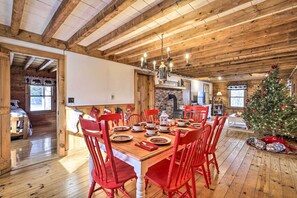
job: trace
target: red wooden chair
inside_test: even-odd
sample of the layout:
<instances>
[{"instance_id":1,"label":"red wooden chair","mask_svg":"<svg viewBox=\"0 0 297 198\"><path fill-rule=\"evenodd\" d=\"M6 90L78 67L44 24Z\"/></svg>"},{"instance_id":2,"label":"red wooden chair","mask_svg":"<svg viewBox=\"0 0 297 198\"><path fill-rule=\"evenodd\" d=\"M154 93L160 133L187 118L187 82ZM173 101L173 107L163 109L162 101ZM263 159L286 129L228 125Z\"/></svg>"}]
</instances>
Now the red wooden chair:
<instances>
[{"instance_id":1,"label":"red wooden chair","mask_svg":"<svg viewBox=\"0 0 297 198\"><path fill-rule=\"evenodd\" d=\"M191 119L193 108L193 106L184 106L184 117L183 115L184 119Z\"/></svg>"},{"instance_id":2,"label":"red wooden chair","mask_svg":"<svg viewBox=\"0 0 297 198\"><path fill-rule=\"evenodd\" d=\"M206 122L208 114L209 109L208 106L193 106L192 111L193 109L192 114L191 118L195 121L193 122L203 123L201 122Z\"/></svg>"},{"instance_id":3,"label":"red wooden chair","mask_svg":"<svg viewBox=\"0 0 297 198\"><path fill-rule=\"evenodd\" d=\"M159 116L158 118L159 112L159 110L155 109L151 109L153 110L146 110L144 111L145 115L145 118L147 122L152 122L159 121Z\"/></svg>"},{"instance_id":4,"label":"red wooden chair","mask_svg":"<svg viewBox=\"0 0 297 198\"><path fill-rule=\"evenodd\" d=\"M199 145L198 141L202 133L203 128L194 130L185 134L185 136L180 136L180 129L176 132L173 151L173 154L169 161L167 158L149 168L145 176L146 182L146 188L149 181L161 188L168 193L168 197L171 198L174 194L178 194L181 198L187 194L191 197L191 192L189 182L194 174L191 173L192 169L192 165L197 149ZM184 186L186 187L186 192L182 193L178 190Z\"/></svg>"},{"instance_id":5,"label":"red wooden chair","mask_svg":"<svg viewBox=\"0 0 297 198\"><path fill-rule=\"evenodd\" d=\"M128 197L130 197L126 190L125 191L124 185L127 181L136 177L133 167L118 159L113 156L112 148L109 137L108 126L107 122L103 120L100 123L93 121L80 118L80 122L82 129L85 141L91 155L93 161L94 167L91 174L93 180L90 188L88 197L90 198L94 192L101 189L110 197L114 197L114 191L118 189ZM100 149L98 141L102 138L106 149L106 153L108 160L106 161L103 156ZM99 188L95 189L95 184L99 184L101 186ZM100 127L103 130L100 133ZM107 190L110 189L110 191Z\"/></svg>"},{"instance_id":6,"label":"red wooden chair","mask_svg":"<svg viewBox=\"0 0 297 198\"><path fill-rule=\"evenodd\" d=\"M100 110L99 109L94 106L93 106L90 112L90 116L95 119L97 119L98 116L99 118Z\"/></svg>"},{"instance_id":7,"label":"red wooden chair","mask_svg":"<svg viewBox=\"0 0 297 198\"><path fill-rule=\"evenodd\" d=\"M142 120L144 120L142 116L138 114L132 114L127 118L126 122L127 126L128 126L132 127L134 124L138 124L139 123L144 121Z\"/></svg>"},{"instance_id":8,"label":"red wooden chair","mask_svg":"<svg viewBox=\"0 0 297 198\"><path fill-rule=\"evenodd\" d=\"M211 182L210 169L210 163L214 164L218 173L219 173L219 169L216 157L215 152L217 149L217 144L221 134L223 128L227 118L227 114L221 117L216 116L215 120L214 121L212 129L208 142L206 150L206 160L208 171L209 184ZM209 160L209 155L212 155L212 158L210 159Z\"/></svg>"},{"instance_id":9,"label":"red wooden chair","mask_svg":"<svg viewBox=\"0 0 297 198\"><path fill-rule=\"evenodd\" d=\"M196 155L194 161L192 165L192 178L193 176L192 182L192 186L195 186L195 174L196 172L203 175L206 185L207 188L209 188L209 182L207 173L204 166L206 162L206 156L205 156L207 145L208 139L210 135L211 131L211 126L209 125L205 125L202 129L201 127L202 132L198 142L198 147L196 151ZM196 197L196 188L193 188L194 192L194 197Z\"/></svg>"},{"instance_id":10,"label":"red wooden chair","mask_svg":"<svg viewBox=\"0 0 297 198\"><path fill-rule=\"evenodd\" d=\"M97 118L97 122L101 122L103 120L107 121L109 123L109 127L113 128L115 126L119 126L120 122L124 123L123 122L122 114L105 114L107 115L102 115Z\"/></svg>"}]
</instances>

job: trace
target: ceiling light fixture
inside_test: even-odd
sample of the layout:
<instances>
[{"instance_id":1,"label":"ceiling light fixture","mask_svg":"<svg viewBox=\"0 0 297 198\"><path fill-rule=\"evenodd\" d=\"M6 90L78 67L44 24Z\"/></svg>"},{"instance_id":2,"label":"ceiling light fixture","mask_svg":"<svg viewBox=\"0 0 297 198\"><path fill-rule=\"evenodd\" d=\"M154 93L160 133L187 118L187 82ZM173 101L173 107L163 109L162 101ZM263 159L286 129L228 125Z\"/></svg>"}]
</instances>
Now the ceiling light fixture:
<instances>
[{"instance_id":1,"label":"ceiling light fixture","mask_svg":"<svg viewBox=\"0 0 297 198\"><path fill-rule=\"evenodd\" d=\"M163 33L161 36L161 63L159 67L157 69L157 61L155 60L153 60L153 71L156 71L159 78L159 82L163 83L168 79L166 78L171 76L170 75L173 69L173 60L170 55L170 49L168 46L166 50L167 54L167 57L166 62L164 61L163 52ZM141 62L141 68L144 69L148 69L148 63L147 59L148 55L147 53L144 53L143 58L142 56L140 60ZM186 62L186 66L191 66L191 64L189 62L190 55L187 53L185 56Z\"/></svg>"},{"instance_id":2,"label":"ceiling light fixture","mask_svg":"<svg viewBox=\"0 0 297 198\"><path fill-rule=\"evenodd\" d=\"M218 80L222 80L222 77L220 76L219 75Z\"/></svg>"}]
</instances>

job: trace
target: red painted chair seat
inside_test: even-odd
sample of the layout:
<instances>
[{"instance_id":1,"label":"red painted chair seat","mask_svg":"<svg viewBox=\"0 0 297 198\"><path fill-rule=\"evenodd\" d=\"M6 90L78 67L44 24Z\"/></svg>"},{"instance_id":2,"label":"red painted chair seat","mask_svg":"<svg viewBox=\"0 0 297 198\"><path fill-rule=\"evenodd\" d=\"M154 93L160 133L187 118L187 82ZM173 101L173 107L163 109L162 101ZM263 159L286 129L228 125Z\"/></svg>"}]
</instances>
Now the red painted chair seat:
<instances>
[{"instance_id":1,"label":"red painted chair seat","mask_svg":"<svg viewBox=\"0 0 297 198\"><path fill-rule=\"evenodd\" d=\"M106 165L107 177L107 181L106 179L103 183L98 174L96 174L95 169L93 169L92 174L93 179L98 183L100 182L100 185L104 188L117 188L124 185L124 183L131 179L136 178L136 175L134 171L133 167L126 163L116 158L114 158L114 160L117 172L117 176L118 182L115 182L114 179L113 175L113 171L110 164L111 161L106 162L105 167Z\"/></svg>"},{"instance_id":2,"label":"red painted chair seat","mask_svg":"<svg viewBox=\"0 0 297 198\"><path fill-rule=\"evenodd\" d=\"M188 180L185 180L181 183L177 183L177 185L174 185L174 183L170 183L170 186L167 186L167 180L163 178L167 178L168 174L168 168L170 165L170 160L166 159L160 162L149 168L147 173L146 174L146 178L148 179L157 186L164 189L166 191L175 191L182 186L186 184ZM176 172L178 168L178 167L177 163L173 168L173 172ZM172 180L175 180L176 182L177 177L176 179L177 174L174 174L172 178ZM191 177L191 172L189 172L188 175L188 179L192 178Z\"/></svg>"}]
</instances>

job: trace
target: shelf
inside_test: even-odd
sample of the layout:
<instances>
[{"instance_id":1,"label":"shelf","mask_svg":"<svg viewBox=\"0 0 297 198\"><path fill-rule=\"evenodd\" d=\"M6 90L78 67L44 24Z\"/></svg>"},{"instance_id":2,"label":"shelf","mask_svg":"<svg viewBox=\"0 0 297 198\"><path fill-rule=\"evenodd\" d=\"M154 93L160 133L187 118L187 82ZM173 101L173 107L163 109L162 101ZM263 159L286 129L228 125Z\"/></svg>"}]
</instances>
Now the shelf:
<instances>
[{"instance_id":1,"label":"shelf","mask_svg":"<svg viewBox=\"0 0 297 198\"><path fill-rule=\"evenodd\" d=\"M168 89L184 90L186 89L186 87L182 87L167 85L161 84L157 84L156 83L155 88Z\"/></svg>"}]
</instances>

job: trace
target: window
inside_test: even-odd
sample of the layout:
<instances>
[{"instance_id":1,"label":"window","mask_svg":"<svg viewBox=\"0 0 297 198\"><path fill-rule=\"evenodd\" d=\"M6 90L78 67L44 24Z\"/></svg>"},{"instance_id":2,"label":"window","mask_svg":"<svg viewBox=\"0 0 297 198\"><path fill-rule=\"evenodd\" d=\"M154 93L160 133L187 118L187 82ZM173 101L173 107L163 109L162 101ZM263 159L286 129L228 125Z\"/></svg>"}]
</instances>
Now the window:
<instances>
[{"instance_id":1,"label":"window","mask_svg":"<svg viewBox=\"0 0 297 198\"><path fill-rule=\"evenodd\" d=\"M53 93L52 95L53 89L52 91L52 86L31 85L30 85L30 111L41 111L52 110L52 99Z\"/></svg>"},{"instance_id":2,"label":"window","mask_svg":"<svg viewBox=\"0 0 297 198\"><path fill-rule=\"evenodd\" d=\"M245 95L245 90L238 89L236 90L229 90L230 102L230 107L237 107L241 108L244 107Z\"/></svg>"}]
</instances>

